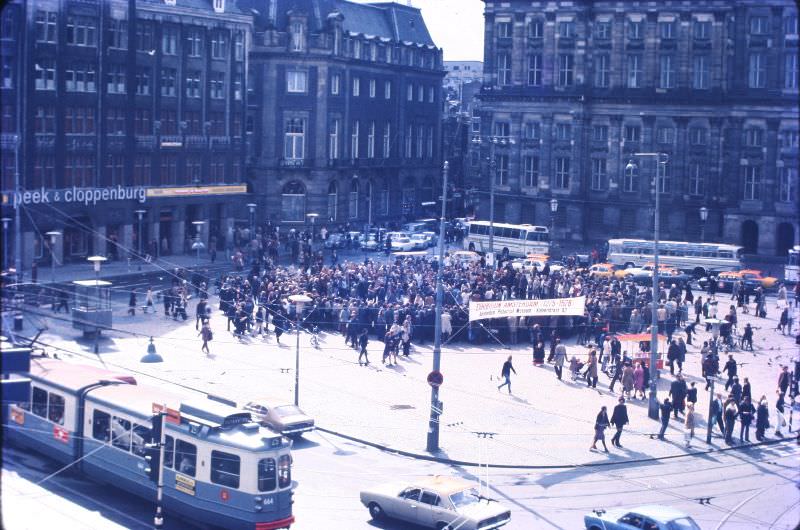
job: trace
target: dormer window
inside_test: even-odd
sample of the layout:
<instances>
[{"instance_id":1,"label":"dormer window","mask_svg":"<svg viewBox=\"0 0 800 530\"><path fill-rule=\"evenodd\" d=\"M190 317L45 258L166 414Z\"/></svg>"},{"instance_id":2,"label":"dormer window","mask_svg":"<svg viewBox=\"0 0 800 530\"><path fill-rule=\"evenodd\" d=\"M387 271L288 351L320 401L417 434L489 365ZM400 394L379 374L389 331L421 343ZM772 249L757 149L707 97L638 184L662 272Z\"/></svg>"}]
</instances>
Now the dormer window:
<instances>
[{"instance_id":1,"label":"dormer window","mask_svg":"<svg viewBox=\"0 0 800 530\"><path fill-rule=\"evenodd\" d=\"M291 51L303 51L305 48L304 30L304 26L302 22L298 21L294 21L291 25Z\"/></svg>"},{"instance_id":2,"label":"dormer window","mask_svg":"<svg viewBox=\"0 0 800 530\"><path fill-rule=\"evenodd\" d=\"M176 5L176 0L164 0L165 5L174 6Z\"/></svg>"},{"instance_id":3,"label":"dormer window","mask_svg":"<svg viewBox=\"0 0 800 530\"><path fill-rule=\"evenodd\" d=\"M213 0L213 7L215 12L218 13L224 13L225 9L225 0Z\"/></svg>"}]
</instances>

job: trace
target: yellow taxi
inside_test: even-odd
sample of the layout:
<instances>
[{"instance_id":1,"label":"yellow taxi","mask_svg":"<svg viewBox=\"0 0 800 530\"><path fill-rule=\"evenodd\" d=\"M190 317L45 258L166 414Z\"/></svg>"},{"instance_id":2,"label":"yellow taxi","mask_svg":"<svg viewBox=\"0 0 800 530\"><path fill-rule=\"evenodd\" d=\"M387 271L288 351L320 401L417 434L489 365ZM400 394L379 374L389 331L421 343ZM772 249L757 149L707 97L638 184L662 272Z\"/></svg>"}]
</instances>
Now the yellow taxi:
<instances>
[{"instance_id":1,"label":"yellow taxi","mask_svg":"<svg viewBox=\"0 0 800 530\"><path fill-rule=\"evenodd\" d=\"M589 269L589 273L590 277L595 278L610 278L614 275L616 270L616 266L610 263L594 264Z\"/></svg>"}]
</instances>

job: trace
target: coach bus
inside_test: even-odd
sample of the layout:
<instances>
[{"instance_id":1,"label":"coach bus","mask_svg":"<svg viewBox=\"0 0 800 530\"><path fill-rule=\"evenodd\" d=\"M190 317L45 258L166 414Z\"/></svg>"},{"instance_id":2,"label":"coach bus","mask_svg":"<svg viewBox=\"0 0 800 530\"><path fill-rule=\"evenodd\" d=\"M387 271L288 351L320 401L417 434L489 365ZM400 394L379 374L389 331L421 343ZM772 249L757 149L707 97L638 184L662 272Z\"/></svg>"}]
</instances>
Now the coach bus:
<instances>
[{"instance_id":1,"label":"coach bus","mask_svg":"<svg viewBox=\"0 0 800 530\"><path fill-rule=\"evenodd\" d=\"M731 271L740 269L743 249L739 246L715 243L694 243L683 241L659 241L659 259L661 264L700 276L714 272ZM653 241L638 239L610 239L608 243L608 254L607 261L613 264L621 266L640 266L653 261Z\"/></svg>"},{"instance_id":2,"label":"coach bus","mask_svg":"<svg viewBox=\"0 0 800 530\"><path fill-rule=\"evenodd\" d=\"M494 251L516 257L524 257L530 254L549 255L550 241L549 231L546 227L523 224L493 223L494 235ZM489 252L490 226L490 221L470 221L468 225L468 231L464 241L464 249L481 252Z\"/></svg>"},{"instance_id":3,"label":"coach bus","mask_svg":"<svg viewBox=\"0 0 800 530\"><path fill-rule=\"evenodd\" d=\"M800 279L800 245L795 245L794 247L788 250L788 260L785 266L784 279L789 283L797 283Z\"/></svg>"}]
</instances>

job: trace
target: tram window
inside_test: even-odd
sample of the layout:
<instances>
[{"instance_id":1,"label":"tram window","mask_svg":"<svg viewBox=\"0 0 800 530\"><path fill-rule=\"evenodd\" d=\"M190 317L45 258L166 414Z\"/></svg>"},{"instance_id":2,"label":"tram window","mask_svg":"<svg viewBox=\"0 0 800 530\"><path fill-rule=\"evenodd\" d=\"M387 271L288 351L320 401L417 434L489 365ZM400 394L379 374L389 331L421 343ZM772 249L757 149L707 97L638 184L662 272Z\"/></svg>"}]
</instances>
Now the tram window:
<instances>
[{"instance_id":1,"label":"tram window","mask_svg":"<svg viewBox=\"0 0 800 530\"><path fill-rule=\"evenodd\" d=\"M196 466L197 450L195 445L189 443L179 439L177 439L175 448L176 456L177 470L181 473L191 476L195 476L196 470Z\"/></svg>"},{"instance_id":2,"label":"tram window","mask_svg":"<svg viewBox=\"0 0 800 530\"><path fill-rule=\"evenodd\" d=\"M33 387L32 396L32 411L35 415L43 417L47 417L47 392L42 389L37 387Z\"/></svg>"},{"instance_id":3,"label":"tram window","mask_svg":"<svg viewBox=\"0 0 800 530\"><path fill-rule=\"evenodd\" d=\"M55 393L50 393L49 396L48 417L50 421L62 425L64 424L65 401L63 397Z\"/></svg>"},{"instance_id":4,"label":"tram window","mask_svg":"<svg viewBox=\"0 0 800 530\"><path fill-rule=\"evenodd\" d=\"M236 455L219 451L212 450L211 455L211 471L210 476L212 484L213 483L232 488L238 488L240 479L240 468L241 464L240 457Z\"/></svg>"},{"instance_id":5,"label":"tram window","mask_svg":"<svg viewBox=\"0 0 800 530\"><path fill-rule=\"evenodd\" d=\"M110 426L111 418L109 414L98 410L94 410L93 414L92 431L92 435L94 439L106 442L109 441Z\"/></svg>"},{"instance_id":6,"label":"tram window","mask_svg":"<svg viewBox=\"0 0 800 530\"><path fill-rule=\"evenodd\" d=\"M111 424L112 444L118 448L126 451L130 451L131 439L131 422L125 419L114 416Z\"/></svg>"},{"instance_id":7,"label":"tram window","mask_svg":"<svg viewBox=\"0 0 800 530\"><path fill-rule=\"evenodd\" d=\"M145 454L145 445L150 440L151 432L149 427L144 426L134 423L133 426L131 439L132 447L132 452L137 456L143 457Z\"/></svg>"},{"instance_id":8,"label":"tram window","mask_svg":"<svg viewBox=\"0 0 800 530\"><path fill-rule=\"evenodd\" d=\"M164 466L169 468L173 468L174 452L174 438L166 434L165 439L165 449Z\"/></svg>"},{"instance_id":9,"label":"tram window","mask_svg":"<svg viewBox=\"0 0 800 530\"><path fill-rule=\"evenodd\" d=\"M258 491L262 492L275 490L277 485L276 472L276 463L274 458L267 458L259 460L258 469Z\"/></svg>"},{"instance_id":10,"label":"tram window","mask_svg":"<svg viewBox=\"0 0 800 530\"><path fill-rule=\"evenodd\" d=\"M719 251L718 255L719 255L720 258L733 258L733 253L730 251Z\"/></svg>"},{"instance_id":11,"label":"tram window","mask_svg":"<svg viewBox=\"0 0 800 530\"><path fill-rule=\"evenodd\" d=\"M510 232L510 237L514 239L519 239L520 237L520 230L518 229L508 229Z\"/></svg>"},{"instance_id":12,"label":"tram window","mask_svg":"<svg viewBox=\"0 0 800 530\"><path fill-rule=\"evenodd\" d=\"M290 455L283 455L279 458L278 469L278 484L279 488L289 487L291 483L291 459Z\"/></svg>"}]
</instances>

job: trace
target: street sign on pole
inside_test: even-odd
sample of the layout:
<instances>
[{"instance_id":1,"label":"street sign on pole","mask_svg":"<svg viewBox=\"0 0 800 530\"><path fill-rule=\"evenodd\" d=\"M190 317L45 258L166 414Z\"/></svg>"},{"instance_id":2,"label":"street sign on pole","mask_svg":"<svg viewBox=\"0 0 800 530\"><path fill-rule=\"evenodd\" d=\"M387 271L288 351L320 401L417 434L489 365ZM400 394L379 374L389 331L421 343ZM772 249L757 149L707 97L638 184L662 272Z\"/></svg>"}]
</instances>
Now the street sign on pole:
<instances>
[{"instance_id":1,"label":"street sign on pole","mask_svg":"<svg viewBox=\"0 0 800 530\"><path fill-rule=\"evenodd\" d=\"M443 381L443 376L441 372L437 371L433 371L428 374L427 380L428 384L433 387L438 387L442 385Z\"/></svg>"}]
</instances>

